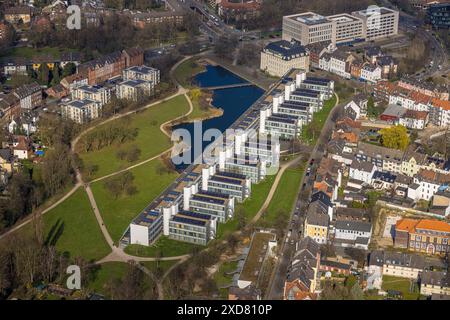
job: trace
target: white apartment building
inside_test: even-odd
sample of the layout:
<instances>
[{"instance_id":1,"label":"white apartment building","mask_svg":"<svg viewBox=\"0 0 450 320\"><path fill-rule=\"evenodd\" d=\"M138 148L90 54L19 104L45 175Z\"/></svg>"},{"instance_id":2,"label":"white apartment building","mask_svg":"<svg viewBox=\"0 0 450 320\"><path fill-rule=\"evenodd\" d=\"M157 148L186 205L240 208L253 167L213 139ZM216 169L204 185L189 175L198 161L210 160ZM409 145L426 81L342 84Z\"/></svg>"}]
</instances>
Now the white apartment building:
<instances>
[{"instance_id":1,"label":"white apartment building","mask_svg":"<svg viewBox=\"0 0 450 320\"><path fill-rule=\"evenodd\" d=\"M326 17L312 12L306 12L304 13L291 15L283 17L283 26L282 39L288 41L294 39L298 41L303 45L325 41L331 41L334 45L335 39L334 24L337 22L328 20Z\"/></svg>"},{"instance_id":2,"label":"white apartment building","mask_svg":"<svg viewBox=\"0 0 450 320\"><path fill-rule=\"evenodd\" d=\"M63 104L61 106L62 117L65 118L70 119L75 122L81 124L89 122L91 120L99 117L101 112L101 107L99 103L95 101L84 99L86 100L73 100Z\"/></svg>"},{"instance_id":3,"label":"white apartment building","mask_svg":"<svg viewBox=\"0 0 450 320\"><path fill-rule=\"evenodd\" d=\"M364 31L366 41L368 41L386 37L391 36L398 34L399 12L394 10L383 7L374 6L370 6L367 9L354 12L352 12L352 15L359 18L363 21Z\"/></svg>"},{"instance_id":4,"label":"white apartment building","mask_svg":"<svg viewBox=\"0 0 450 320\"><path fill-rule=\"evenodd\" d=\"M349 172L349 176L350 178L365 182L365 183L370 184L372 180L372 178L376 170L376 166L371 163L366 161L361 161L361 162L355 159L354 159L351 164Z\"/></svg>"},{"instance_id":5,"label":"white apartment building","mask_svg":"<svg viewBox=\"0 0 450 320\"><path fill-rule=\"evenodd\" d=\"M294 40L290 41L283 40L270 43L261 51L261 58L260 69L272 76L282 77L284 75L290 70L294 68L309 71L309 53L307 49L298 42Z\"/></svg>"},{"instance_id":6,"label":"white apartment building","mask_svg":"<svg viewBox=\"0 0 450 320\"><path fill-rule=\"evenodd\" d=\"M112 94L112 87L105 87L97 85L95 86L84 85L74 89L72 92L72 100L91 100L97 102L102 106L110 102Z\"/></svg>"},{"instance_id":7,"label":"white apartment building","mask_svg":"<svg viewBox=\"0 0 450 320\"><path fill-rule=\"evenodd\" d=\"M154 90L154 83L150 81L140 80L127 80L120 83L116 85L116 94L119 99L125 99L135 101L137 101L145 97L153 94Z\"/></svg>"},{"instance_id":8,"label":"white apartment building","mask_svg":"<svg viewBox=\"0 0 450 320\"><path fill-rule=\"evenodd\" d=\"M160 80L160 70L150 67L142 65L143 66L134 66L123 70L123 80L141 80L152 81L154 85L155 85L159 84Z\"/></svg>"},{"instance_id":9,"label":"white apartment building","mask_svg":"<svg viewBox=\"0 0 450 320\"><path fill-rule=\"evenodd\" d=\"M361 79L365 80L368 82L375 83L379 80L381 79L381 68L378 66L373 65L369 64L365 64L361 69Z\"/></svg>"}]
</instances>

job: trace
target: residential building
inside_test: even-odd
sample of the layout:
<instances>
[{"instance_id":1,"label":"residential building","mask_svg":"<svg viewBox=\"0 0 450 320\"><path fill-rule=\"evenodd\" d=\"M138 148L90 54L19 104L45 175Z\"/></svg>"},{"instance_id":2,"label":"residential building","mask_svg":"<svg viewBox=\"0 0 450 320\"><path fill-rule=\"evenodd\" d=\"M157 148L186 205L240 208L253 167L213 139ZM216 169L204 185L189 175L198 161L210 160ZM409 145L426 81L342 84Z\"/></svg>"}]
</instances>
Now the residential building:
<instances>
[{"instance_id":1,"label":"residential building","mask_svg":"<svg viewBox=\"0 0 450 320\"><path fill-rule=\"evenodd\" d=\"M28 159L30 154L31 154L31 143L28 137L22 135L18 135L13 137L13 155L19 159L23 160L24 159Z\"/></svg>"},{"instance_id":2,"label":"residential building","mask_svg":"<svg viewBox=\"0 0 450 320\"><path fill-rule=\"evenodd\" d=\"M304 224L304 237L310 237L315 240L319 244L323 244L327 243L328 237L329 220L330 220L328 213L323 211L321 206L317 202L309 205L306 217Z\"/></svg>"},{"instance_id":3,"label":"residential building","mask_svg":"<svg viewBox=\"0 0 450 320\"><path fill-rule=\"evenodd\" d=\"M450 191L439 191L433 196L432 201L430 207L430 212L434 213L443 217L448 217L450 214Z\"/></svg>"},{"instance_id":4,"label":"residential building","mask_svg":"<svg viewBox=\"0 0 450 320\"><path fill-rule=\"evenodd\" d=\"M116 94L119 99L124 99L134 101L139 101L154 94L154 83L150 81L142 80L125 80L125 81L118 83L116 87Z\"/></svg>"},{"instance_id":5,"label":"residential building","mask_svg":"<svg viewBox=\"0 0 450 320\"><path fill-rule=\"evenodd\" d=\"M110 87L96 85L94 86L83 85L76 88L72 91L72 99L77 100L91 100L97 102L101 106L110 102L112 94L112 88Z\"/></svg>"},{"instance_id":6,"label":"residential building","mask_svg":"<svg viewBox=\"0 0 450 320\"><path fill-rule=\"evenodd\" d=\"M450 184L450 174L446 174L439 172L433 171L426 169L420 169L418 173L414 177L414 184L408 188L408 197L414 200L430 200L438 191L442 189L446 189Z\"/></svg>"},{"instance_id":7,"label":"residential building","mask_svg":"<svg viewBox=\"0 0 450 320\"><path fill-rule=\"evenodd\" d=\"M4 12L4 16L5 20L12 24L28 24L30 23L32 18L36 12L35 8L31 6L22 5L20 6L15 6L6 8Z\"/></svg>"},{"instance_id":8,"label":"residential building","mask_svg":"<svg viewBox=\"0 0 450 320\"><path fill-rule=\"evenodd\" d=\"M15 96L20 100L20 105L21 109L27 110L31 110L42 105L42 89L38 84L34 82L35 83L27 84L23 85L13 91Z\"/></svg>"},{"instance_id":9,"label":"residential building","mask_svg":"<svg viewBox=\"0 0 450 320\"><path fill-rule=\"evenodd\" d=\"M77 123L82 124L89 122L91 120L99 117L101 113L101 107L99 103L95 101L84 99L86 100L72 100L61 105L61 113L63 118L71 119L73 121Z\"/></svg>"},{"instance_id":10,"label":"residential building","mask_svg":"<svg viewBox=\"0 0 450 320\"><path fill-rule=\"evenodd\" d=\"M430 96L442 100L449 100L449 90L448 86L444 85L437 85L433 83L425 81L419 81L414 78L410 77L402 77L397 83L398 86L405 89L419 92L425 95Z\"/></svg>"},{"instance_id":11,"label":"residential building","mask_svg":"<svg viewBox=\"0 0 450 320\"><path fill-rule=\"evenodd\" d=\"M418 130L424 130L427 125L429 121L429 114L427 111L407 110L406 111L400 118L398 122L398 124L405 126L406 128Z\"/></svg>"},{"instance_id":12,"label":"residential building","mask_svg":"<svg viewBox=\"0 0 450 320\"><path fill-rule=\"evenodd\" d=\"M414 177L419 171L421 168L426 162L426 160L427 156L424 154L412 151L413 150L407 150L404 155L402 161L401 169L402 173L410 177Z\"/></svg>"},{"instance_id":13,"label":"residential building","mask_svg":"<svg viewBox=\"0 0 450 320\"><path fill-rule=\"evenodd\" d=\"M154 83L154 85L155 85L159 84L160 80L160 70L142 65L137 65L139 66L135 66L125 69L123 72L123 80L141 80L150 81Z\"/></svg>"},{"instance_id":14,"label":"residential building","mask_svg":"<svg viewBox=\"0 0 450 320\"><path fill-rule=\"evenodd\" d=\"M259 16L262 0L221 0L218 4L218 12L219 16L223 18L227 22L225 23L250 20Z\"/></svg>"},{"instance_id":15,"label":"residential building","mask_svg":"<svg viewBox=\"0 0 450 320\"><path fill-rule=\"evenodd\" d=\"M184 12L180 10L174 11L154 11L148 12L132 12L132 11L124 13L129 16L132 20L134 26L142 30L146 25L150 25L162 23L170 23L179 26L183 24L185 16Z\"/></svg>"},{"instance_id":16,"label":"residential building","mask_svg":"<svg viewBox=\"0 0 450 320\"><path fill-rule=\"evenodd\" d=\"M334 73L344 78L349 79L351 78L350 69L350 67L355 58L351 53L347 53L343 51L339 50L337 50L330 54L329 66L328 69L329 72Z\"/></svg>"},{"instance_id":17,"label":"residential building","mask_svg":"<svg viewBox=\"0 0 450 320\"><path fill-rule=\"evenodd\" d=\"M351 270L352 266L349 264L331 260L321 260L320 262L320 266L319 270L326 273L328 272L336 274L341 275L349 276L351 274Z\"/></svg>"},{"instance_id":18,"label":"residential building","mask_svg":"<svg viewBox=\"0 0 450 320\"><path fill-rule=\"evenodd\" d=\"M353 179L359 180L367 184L371 184L373 176L376 170L376 168L374 164L370 162L364 161L359 161L356 159L354 159L350 167L349 173L349 177Z\"/></svg>"},{"instance_id":19,"label":"residential building","mask_svg":"<svg viewBox=\"0 0 450 320\"><path fill-rule=\"evenodd\" d=\"M450 278L447 271L434 271L426 270L421 274L420 285L420 294L430 296L434 294L445 295L450 295Z\"/></svg>"},{"instance_id":20,"label":"residential building","mask_svg":"<svg viewBox=\"0 0 450 320\"><path fill-rule=\"evenodd\" d=\"M361 79L371 83L375 83L382 78L382 71L380 67L376 65L368 64L370 63L366 63L362 66L361 71L361 75L360 77Z\"/></svg>"},{"instance_id":21,"label":"residential building","mask_svg":"<svg viewBox=\"0 0 450 320\"><path fill-rule=\"evenodd\" d=\"M395 226L394 246L402 248L406 248L412 251L421 252L429 254L442 255L446 255L450 250L449 240L450 238L450 224L444 221L427 219L423 219L417 220L404 218L398 221Z\"/></svg>"},{"instance_id":22,"label":"residential building","mask_svg":"<svg viewBox=\"0 0 450 320\"><path fill-rule=\"evenodd\" d=\"M304 299L304 295L310 293L315 293L317 286L318 274L320 263L320 248L319 244L309 237L305 237L298 242L289 268L287 277L284 288L284 300L291 300Z\"/></svg>"},{"instance_id":23,"label":"residential building","mask_svg":"<svg viewBox=\"0 0 450 320\"><path fill-rule=\"evenodd\" d=\"M367 161L372 163L376 166L378 170L383 171L397 173L401 173L401 169L403 154L403 152L398 150L370 144L362 142L359 142L357 151L355 155L359 161Z\"/></svg>"},{"instance_id":24,"label":"residential building","mask_svg":"<svg viewBox=\"0 0 450 320\"><path fill-rule=\"evenodd\" d=\"M282 77L289 71L294 68L309 71L309 54L306 48L298 42L294 40L288 41L283 40L270 43L264 47L261 53L261 58L260 69L272 76Z\"/></svg>"},{"instance_id":25,"label":"residential building","mask_svg":"<svg viewBox=\"0 0 450 320\"><path fill-rule=\"evenodd\" d=\"M334 240L334 244L344 247L351 247L363 249L368 251L368 246L371 238L372 232L372 224L369 222L358 221L340 220L336 220L334 227L335 231Z\"/></svg>"},{"instance_id":26,"label":"residential building","mask_svg":"<svg viewBox=\"0 0 450 320\"><path fill-rule=\"evenodd\" d=\"M230 157L225 157L224 153L219 161L219 167L220 171L226 171L243 175L250 179L252 183L258 183L265 179L266 173L266 165L265 161L261 161L257 160L244 156L240 156L235 154Z\"/></svg>"},{"instance_id":27,"label":"residential building","mask_svg":"<svg viewBox=\"0 0 450 320\"><path fill-rule=\"evenodd\" d=\"M13 153L10 148L4 148L0 149L0 167L2 171L6 171L9 174L11 174L13 170L14 166L14 157Z\"/></svg>"},{"instance_id":28,"label":"residential building","mask_svg":"<svg viewBox=\"0 0 450 320\"><path fill-rule=\"evenodd\" d=\"M390 190L394 189L394 186L397 176L392 174L388 172L375 171L372 178L371 185L374 189L379 190Z\"/></svg>"}]
</instances>

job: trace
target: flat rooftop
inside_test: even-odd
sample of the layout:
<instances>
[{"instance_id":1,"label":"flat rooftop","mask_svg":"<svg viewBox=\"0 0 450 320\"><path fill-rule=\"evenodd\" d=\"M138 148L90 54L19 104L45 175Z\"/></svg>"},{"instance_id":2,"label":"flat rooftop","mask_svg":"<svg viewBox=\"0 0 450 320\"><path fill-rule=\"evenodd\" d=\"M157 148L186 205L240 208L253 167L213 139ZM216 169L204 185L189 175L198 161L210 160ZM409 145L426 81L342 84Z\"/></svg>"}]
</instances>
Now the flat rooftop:
<instances>
[{"instance_id":1,"label":"flat rooftop","mask_svg":"<svg viewBox=\"0 0 450 320\"><path fill-rule=\"evenodd\" d=\"M239 279L243 281L249 281L253 282L257 280L259 276L267 253L268 247L268 243L275 240L276 238L275 234L266 232L256 232L253 236L250 246L249 251L244 263Z\"/></svg>"},{"instance_id":2,"label":"flat rooftop","mask_svg":"<svg viewBox=\"0 0 450 320\"><path fill-rule=\"evenodd\" d=\"M330 20L337 21L339 24L340 22L342 23L356 21L362 21L356 17L346 13L341 13L343 14L338 14L330 16L327 16L327 19Z\"/></svg>"},{"instance_id":3,"label":"flat rooftop","mask_svg":"<svg viewBox=\"0 0 450 320\"><path fill-rule=\"evenodd\" d=\"M316 13L312 12L304 12L306 13L302 13L288 16L287 17L295 21L297 21L305 24L309 26L327 23L331 23L325 17Z\"/></svg>"},{"instance_id":4,"label":"flat rooftop","mask_svg":"<svg viewBox=\"0 0 450 320\"><path fill-rule=\"evenodd\" d=\"M370 7L366 9L358 11L353 12L353 14L358 14L362 16L370 16L374 14L375 13L386 14L398 12L391 9L389 9L385 7L381 7L373 6L375 7Z\"/></svg>"}]
</instances>

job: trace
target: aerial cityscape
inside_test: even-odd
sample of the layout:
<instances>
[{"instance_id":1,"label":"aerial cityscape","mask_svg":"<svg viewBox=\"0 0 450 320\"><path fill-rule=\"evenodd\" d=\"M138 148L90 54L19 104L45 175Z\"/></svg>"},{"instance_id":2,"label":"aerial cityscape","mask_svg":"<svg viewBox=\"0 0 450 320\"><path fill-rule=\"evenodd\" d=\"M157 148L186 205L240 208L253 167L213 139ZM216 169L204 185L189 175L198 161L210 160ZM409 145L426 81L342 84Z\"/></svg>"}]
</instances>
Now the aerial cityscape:
<instances>
[{"instance_id":1,"label":"aerial cityscape","mask_svg":"<svg viewBox=\"0 0 450 320\"><path fill-rule=\"evenodd\" d=\"M443 0L3 0L0 7L0 300L178 300L182 301L361 300L450 300L450 1ZM209 316L215 309L189 309L187 304L177 314ZM272 307L266 303L263 309L242 309L242 314L269 314Z\"/></svg>"}]
</instances>

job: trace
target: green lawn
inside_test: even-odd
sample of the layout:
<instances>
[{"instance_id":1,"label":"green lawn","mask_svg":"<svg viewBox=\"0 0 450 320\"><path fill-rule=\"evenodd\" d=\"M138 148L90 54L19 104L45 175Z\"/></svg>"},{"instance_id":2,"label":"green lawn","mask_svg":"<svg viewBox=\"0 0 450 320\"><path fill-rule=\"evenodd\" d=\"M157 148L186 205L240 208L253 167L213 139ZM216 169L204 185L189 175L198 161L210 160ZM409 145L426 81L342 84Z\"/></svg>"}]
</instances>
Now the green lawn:
<instances>
[{"instance_id":1,"label":"green lawn","mask_svg":"<svg viewBox=\"0 0 450 320\"><path fill-rule=\"evenodd\" d=\"M174 75L177 81L184 87L188 88L192 88L192 78L197 74L203 71L204 71L204 67L196 63L196 58L192 58L180 64L174 72Z\"/></svg>"},{"instance_id":2,"label":"green lawn","mask_svg":"<svg viewBox=\"0 0 450 320\"><path fill-rule=\"evenodd\" d=\"M275 180L275 176L267 176L266 179L258 184L252 184L251 196L241 204L237 203L235 210L239 210L241 206L244 210L247 223L255 216L262 206ZM217 238L222 238L225 234L236 231L238 228L238 219L234 218L235 219L230 220L224 224L218 224Z\"/></svg>"},{"instance_id":3,"label":"green lawn","mask_svg":"<svg viewBox=\"0 0 450 320\"><path fill-rule=\"evenodd\" d=\"M411 293L410 290L410 286L411 284L410 279L385 275L383 278L382 289L385 291L391 290L395 290L399 291L403 293L403 298L406 300L417 300L420 298L420 294L416 287L415 291Z\"/></svg>"},{"instance_id":4,"label":"green lawn","mask_svg":"<svg viewBox=\"0 0 450 320\"><path fill-rule=\"evenodd\" d=\"M111 123L116 123L126 121L130 121L130 128L138 128L138 134L135 140L118 145L114 144L96 151L86 152L80 152L80 156L85 166L92 165L98 165L98 170L89 179L94 179L109 174L154 156L162 152L171 146L170 138L163 134L160 129L161 124L170 120L178 117L188 112L189 106L184 96L178 96L170 100L149 108L143 111L128 117L117 120ZM141 151L139 159L131 163L126 160L121 160L116 157L116 153L119 147L125 149L132 145L136 145ZM111 122L104 125L109 126Z\"/></svg>"},{"instance_id":5,"label":"green lawn","mask_svg":"<svg viewBox=\"0 0 450 320\"><path fill-rule=\"evenodd\" d=\"M87 287L96 293L100 293L101 294L106 295L106 290L105 286L110 279L122 279L125 275L129 266L125 263L119 262L109 262L100 265L98 270L95 272L94 279L88 283Z\"/></svg>"},{"instance_id":6,"label":"green lawn","mask_svg":"<svg viewBox=\"0 0 450 320\"><path fill-rule=\"evenodd\" d=\"M307 125L302 128L302 134L303 140L308 141L311 145L315 144L326 121L330 112L335 106L337 100L335 94L330 99L324 102L324 106L320 111L313 114L313 120ZM307 128L315 128L316 133L313 137Z\"/></svg>"},{"instance_id":7,"label":"green lawn","mask_svg":"<svg viewBox=\"0 0 450 320\"><path fill-rule=\"evenodd\" d=\"M159 251L161 257L167 257L178 256L192 253L195 247L202 248L205 247L183 242L177 241L164 236L161 236L156 242L155 244L150 246L132 245L127 246L125 250L126 253L138 256L147 257L155 257Z\"/></svg>"},{"instance_id":8,"label":"green lawn","mask_svg":"<svg viewBox=\"0 0 450 320\"><path fill-rule=\"evenodd\" d=\"M224 273L235 271L237 268L237 261L229 261L220 265L219 269L214 275L214 280L216 284L219 289L220 295L221 298L226 299L228 296L228 289L224 288L220 288L220 287L230 285L232 282L233 275L227 275Z\"/></svg>"},{"instance_id":9,"label":"green lawn","mask_svg":"<svg viewBox=\"0 0 450 320\"><path fill-rule=\"evenodd\" d=\"M133 185L137 188L137 192L130 196L123 195L116 199L105 189L104 184L108 179L96 182L91 185L96 201L105 223L110 234L114 241L118 241L130 222L135 217L169 185L173 182L178 175L176 172L167 173L165 172L161 174L157 171L159 166L165 165L158 159L157 159L130 170L134 177Z\"/></svg>"},{"instance_id":10,"label":"green lawn","mask_svg":"<svg viewBox=\"0 0 450 320\"><path fill-rule=\"evenodd\" d=\"M102 258L110 252L110 248L105 241L90 205L87 195L83 189L79 188L71 197L43 216L46 237L55 241L57 250L61 252L69 252L71 259L80 256L88 260L97 260Z\"/></svg>"}]
</instances>

